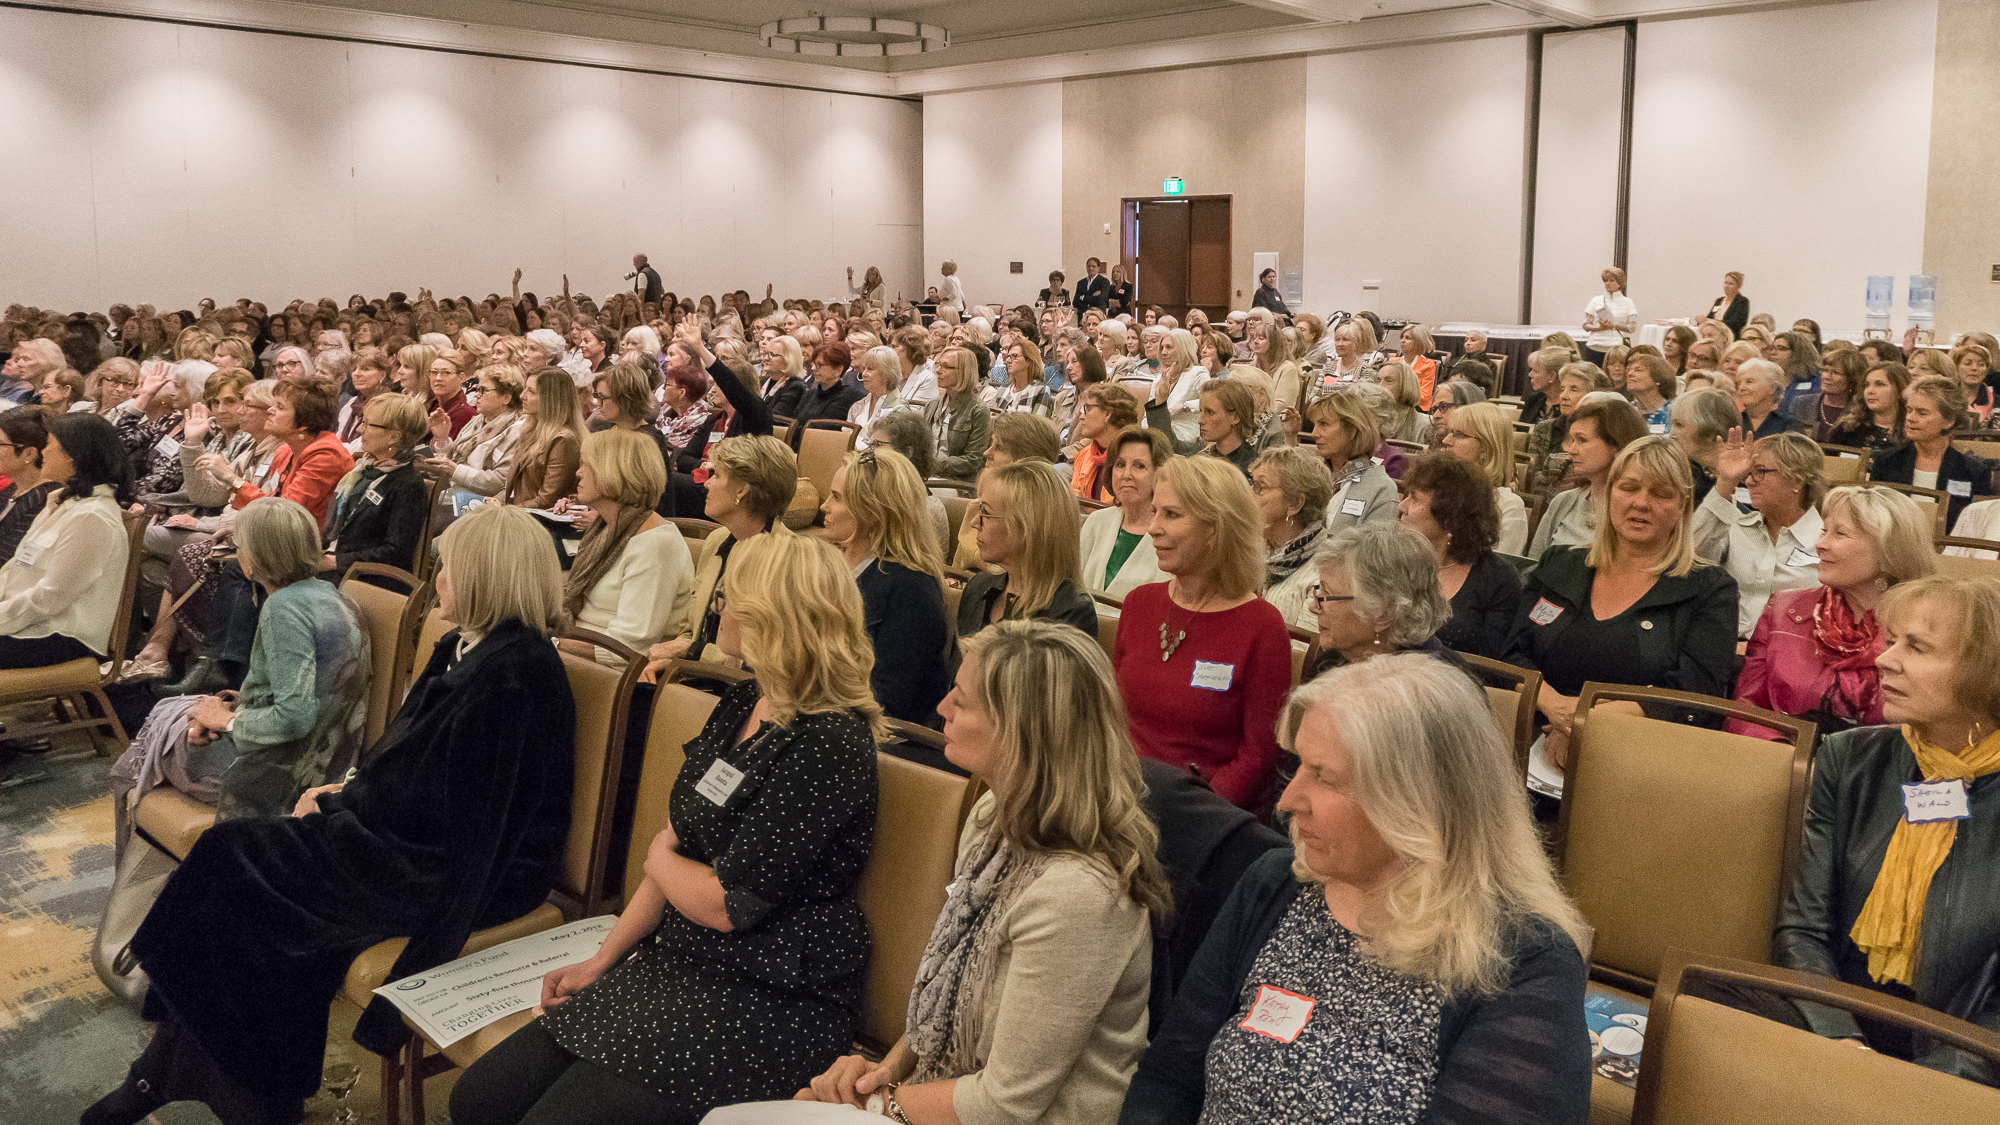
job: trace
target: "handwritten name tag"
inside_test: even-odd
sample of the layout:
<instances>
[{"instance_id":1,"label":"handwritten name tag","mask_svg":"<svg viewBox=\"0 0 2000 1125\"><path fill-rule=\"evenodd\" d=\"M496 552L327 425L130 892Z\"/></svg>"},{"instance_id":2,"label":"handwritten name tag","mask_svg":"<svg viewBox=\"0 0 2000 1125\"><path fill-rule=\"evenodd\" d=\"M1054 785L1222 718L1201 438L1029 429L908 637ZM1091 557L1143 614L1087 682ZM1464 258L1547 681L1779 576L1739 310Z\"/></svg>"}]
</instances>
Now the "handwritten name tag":
<instances>
[{"instance_id":1,"label":"handwritten name tag","mask_svg":"<svg viewBox=\"0 0 2000 1125\"><path fill-rule=\"evenodd\" d=\"M1540 598L1529 614L1530 621L1537 625L1548 625L1558 618L1563 611L1561 607L1556 605L1545 598Z\"/></svg>"},{"instance_id":2,"label":"handwritten name tag","mask_svg":"<svg viewBox=\"0 0 2000 1125\"><path fill-rule=\"evenodd\" d=\"M1343 502L1341 509L1343 515L1359 517L1365 514L1366 508L1366 502L1359 498L1352 498Z\"/></svg>"},{"instance_id":3,"label":"handwritten name tag","mask_svg":"<svg viewBox=\"0 0 2000 1125\"><path fill-rule=\"evenodd\" d=\"M718 758L709 768L697 785L697 792L718 806L723 806L740 784L746 774Z\"/></svg>"},{"instance_id":4,"label":"handwritten name tag","mask_svg":"<svg viewBox=\"0 0 2000 1125\"><path fill-rule=\"evenodd\" d=\"M1962 480L1951 480L1946 482L1946 490L1949 495L1961 497L1968 497L1972 494L1970 481Z\"/></svg>"},{"instance_id":5,"label":"handwritten name tag","mask_svg":"<svg viewBox=\"0 0 2000 1125\"><path fill-rule=\"evenodd\" d=\"M1292 1043L1303 1030L1316 1004L1316 1000L1269 985L1262 985L1247 1017L1239 1024L1240 1028L1286 1043Z\"/></svg>"},{"instance_id":6,"label":"handwritten name tag","mask_svg":"<svg viewBox=\"0 0 2000 1125\"><path fill-rule=\"evenodd\" d=\"M1192 687L1218 691L1225 691L1229 689L1233 678L1233 665L1215 662L1196 660L1191 681Z\"/></svg>"},{"instance_id":7,"label":"handwritten name tag","mask_svg":"<svg viewBox=\"0 0 2000 1125\"><path fill-rule=\"evenodd\" d=\"M1915 824L1969 818L1968 792L1964 782L1957 778L1933 783L1902 784L1906 808L1906 821Z\"/></svg>"},{"instance_id":8,"label":"handwritten name tag","mask_svg":"<svg viewBox=\"0 0 2000 1125\"><path fill-rule=\"evenodd\" d=\"M1820 559L1801 548L1795 548L1787 559L1785 565L1789 567L1814 567L1820 564Z\"/></svg>"}]
</instances>

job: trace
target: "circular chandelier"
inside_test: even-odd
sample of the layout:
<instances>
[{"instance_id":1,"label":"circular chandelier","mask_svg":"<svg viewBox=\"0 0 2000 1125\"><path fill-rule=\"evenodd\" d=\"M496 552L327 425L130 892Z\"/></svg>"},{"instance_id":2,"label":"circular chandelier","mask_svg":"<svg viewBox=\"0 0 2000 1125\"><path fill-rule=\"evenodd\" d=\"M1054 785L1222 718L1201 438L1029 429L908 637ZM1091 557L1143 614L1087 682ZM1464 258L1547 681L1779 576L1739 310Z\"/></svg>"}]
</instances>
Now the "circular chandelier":
<instances>
[{"instance_id":1,"label":"circular chandelier","mask_svg":"<svg viewBox=\"0 0 2000 1125\"><path fill-rule=\"evenodd\" d=\"M949 30L936 25L903 20L855 16L810 16L781 20L761 26L762 43L769 49L788 53L834 57L875 57L912 55L949 47Z\"/></svg>"}]
</instances>

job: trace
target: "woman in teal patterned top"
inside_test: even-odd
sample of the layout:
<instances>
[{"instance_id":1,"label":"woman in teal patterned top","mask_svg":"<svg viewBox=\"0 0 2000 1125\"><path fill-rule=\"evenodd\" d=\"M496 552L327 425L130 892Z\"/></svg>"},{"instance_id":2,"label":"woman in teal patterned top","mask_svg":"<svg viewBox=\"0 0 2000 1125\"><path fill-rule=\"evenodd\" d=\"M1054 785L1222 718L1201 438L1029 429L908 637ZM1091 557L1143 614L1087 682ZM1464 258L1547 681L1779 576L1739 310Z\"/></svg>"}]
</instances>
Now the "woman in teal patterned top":
<instances>
[{"instance_id":1,"label":"woman in teal patterned top","mask_svg":"<svg viewBox=\"0 0 2000 1125\"><path fill-rule=\"evenodd\" d=\"M371 669L368 639L356 608L332 585L314 577L322 555L317 523L305 508L292 500L269 497L250 502L238 515L235 536L244 573L270 593L260 612L248 673L236 701L208 695L196 702L187 719L191 773L221 778L218 821L258 815L289 815L304 790L337 780L356 762L363 743Z\"/></svg>"}]
</instances>

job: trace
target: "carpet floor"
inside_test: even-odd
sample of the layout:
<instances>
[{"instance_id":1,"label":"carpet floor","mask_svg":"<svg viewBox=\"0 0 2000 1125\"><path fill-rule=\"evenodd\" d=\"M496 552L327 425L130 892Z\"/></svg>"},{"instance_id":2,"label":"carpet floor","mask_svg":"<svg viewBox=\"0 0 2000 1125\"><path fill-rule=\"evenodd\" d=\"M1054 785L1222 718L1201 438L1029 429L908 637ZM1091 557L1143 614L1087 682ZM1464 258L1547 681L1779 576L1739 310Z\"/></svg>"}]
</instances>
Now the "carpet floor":
<instances>
[{"instance_id":1,"label":"carpet floor","mask_svg":"<svg viewBox=\"0 0 2000 1125\"><path fill-rule=\"evenodd\" d=\"M105 990L90 963L90 947L114 879L109 770L112 758L95 756L85 736L58 736L54 751L18 760L0 785L0 1123L7 1125L71 1125L86 1106L121 1083L129 1063L142 1052L152 1031L134 1009ZM383 1122L378 1058L353 1043L350 1036L359 1010L338 1000L330 1011L327 1061L359 1063L362 1077L347 1100L359 1124ZM181 1103L160 1109L151 1120L158 1125L213 1125L215 1117L199 1104ZM431 1124L448 1125L447 1101L456 1070L426 1083L426 1106ZM332 1122L338 1108L324 1091L307 1105L308 1124Z\"/></svg>"}]
</instances>

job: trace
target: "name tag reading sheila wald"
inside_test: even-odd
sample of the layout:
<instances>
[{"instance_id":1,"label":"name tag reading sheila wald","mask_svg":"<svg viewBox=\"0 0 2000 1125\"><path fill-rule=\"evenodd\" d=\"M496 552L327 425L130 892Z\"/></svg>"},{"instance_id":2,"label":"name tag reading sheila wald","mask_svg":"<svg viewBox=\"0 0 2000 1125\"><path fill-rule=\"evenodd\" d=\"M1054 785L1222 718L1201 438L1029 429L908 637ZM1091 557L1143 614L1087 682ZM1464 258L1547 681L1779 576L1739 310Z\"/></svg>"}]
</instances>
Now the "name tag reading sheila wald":
<instances>
[{"instance_id":1,"label":"name tag reading sheila wald","mask_svg":"<svg viewBox=\"0 0 2000 1125\"><path fill-rule=\"evenodd\" d=\"M1916 824L1969 818L1969 799L1966 785L1962 780L1949 779L1939 782L1906 784L1902 785L1906 808L1906 822Z\"/></svg>"},{"instance_id":2,"label":"name tag reading sheila wald","mask_svg":"<svg viewBox=\"0 0 2000 1125\"><path fill-rule=\"evenodd\" d=\"M1317 1001L1272 985L1262 985L1248 1014L1238 1027L1288 1044L1297 1038L1308 1021Z\"/></svg>"}]
</instances>

